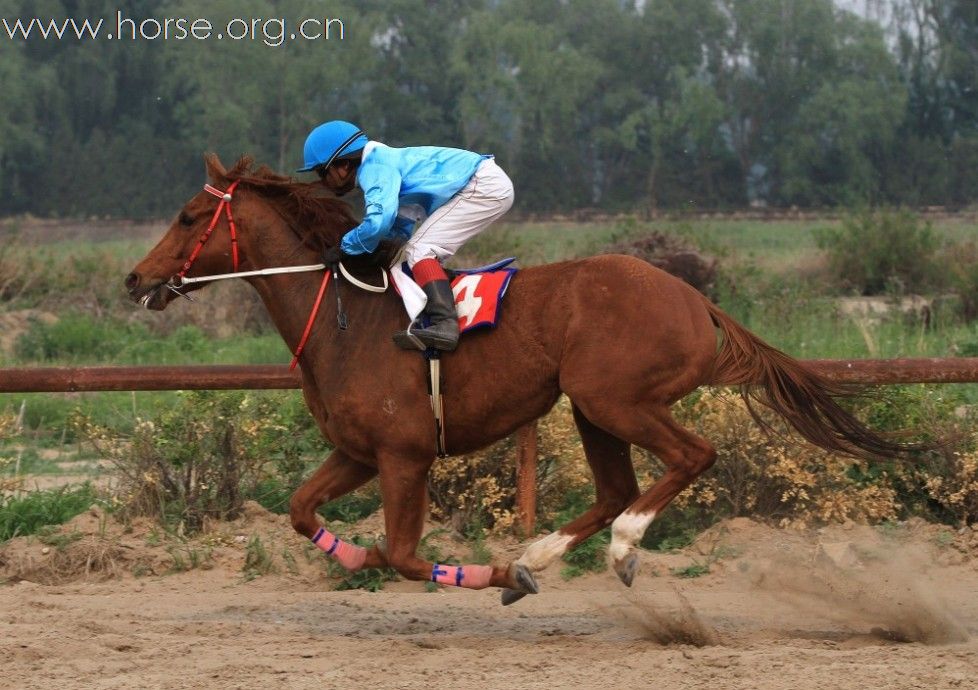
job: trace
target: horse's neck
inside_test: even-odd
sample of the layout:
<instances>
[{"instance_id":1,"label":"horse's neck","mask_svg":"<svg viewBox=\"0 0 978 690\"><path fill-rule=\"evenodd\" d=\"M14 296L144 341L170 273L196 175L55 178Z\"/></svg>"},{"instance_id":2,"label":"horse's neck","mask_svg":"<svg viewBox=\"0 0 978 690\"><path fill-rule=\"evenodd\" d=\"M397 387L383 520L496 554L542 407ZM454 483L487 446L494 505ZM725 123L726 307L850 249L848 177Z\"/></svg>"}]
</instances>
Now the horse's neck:
<instances>
[{"instance_id":1,"label":"horse's neck","mask_svg":"<svg viewBox=\"0 0 978 690\"><path fill-rule=\"evenodd\" d=\"M289 274L248 279L256 290L277 330L291 351L295 352L312 311L316 296L323 278L323 271ZM320 322L321 312L315 321ZM324 311L321 304L320 312Z\"/></svg>"},{"instance_id":2,"label":"horse's neck","mask_svg":"<svg viewBox=\"0 0 978 690\"><path fill-rule=\"evenodd\" d=\"M338 347L336 335L338 331L336 291L341 290L344 312L348 314L358 333L367 333L379 337L378 329L383 332L381 321L392 321L390 328L394 327L393 319L388 316L390 309L376 310L377 302L391 300L390 296L373 294L352 286L341 278L339 288L331 279L314 319L310 336L304 347L303 361L322 361L330 348ZM258 293L274 324L290 351L294 353L309 322L324 275L322 271L307 272L248 279Z\"/></svg>"}]
</instances>

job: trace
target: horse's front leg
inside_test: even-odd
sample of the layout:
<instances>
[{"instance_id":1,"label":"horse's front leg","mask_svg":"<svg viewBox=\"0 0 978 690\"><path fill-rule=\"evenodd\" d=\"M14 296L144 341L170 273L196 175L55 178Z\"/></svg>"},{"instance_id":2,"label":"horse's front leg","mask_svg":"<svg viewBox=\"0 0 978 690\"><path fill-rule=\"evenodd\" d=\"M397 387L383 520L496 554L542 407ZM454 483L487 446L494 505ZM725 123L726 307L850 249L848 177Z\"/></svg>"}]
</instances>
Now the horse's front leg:
<instances>
[{"instance_id":1,"label":"horse's front leg","mask_svg":"<svg viewBox=\"0 0 978 690\"><path fill-rule=\"evenodd\" d=\"M385 567L387 563L383 552L376 547L368 549L343 541L320 525L316 512L317 508L329 500L334 500L358 488L377 475L377 468L355 461L337 448L301 487L293 495L290 502L290 517L294 529L311 540L321 549L350 571L368 567Z\"/></svg>"},{"instance_id":2,"label":"horse's front leg","mask_svg":"<svg viewBox=\"0 0 978 690\"><path fill-rule=\"evenodd\" d=\"M493 586L507 588L529 593L537 593L537 585L529 569L515 563L503 567L487 565L450 565L434 563L418 557L416 551L420 540L427 508L427 493L426 478L432 462L431 457L412 460L402 457L381 458L380 466L380 483L384 507L387 539L387 562L400 574L409 580L426 580L448 585L477 589Z\"/></svg>"}]
</instances>

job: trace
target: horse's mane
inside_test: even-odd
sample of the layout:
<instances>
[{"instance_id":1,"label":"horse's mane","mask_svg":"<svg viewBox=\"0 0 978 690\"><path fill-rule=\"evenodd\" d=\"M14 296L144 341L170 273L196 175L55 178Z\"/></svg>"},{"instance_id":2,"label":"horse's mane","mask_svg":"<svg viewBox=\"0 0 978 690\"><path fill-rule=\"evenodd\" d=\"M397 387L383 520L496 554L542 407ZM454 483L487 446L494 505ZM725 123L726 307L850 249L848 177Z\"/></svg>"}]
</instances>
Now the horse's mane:
<instances>
[{"instance_id":1,"label":"horse's mane","mask_svg":"<svg viewBox=\"0 0 978 690\"><path fill-rule=\"evenodd\" d=\"M240 184L258 193L273 206L282 218L302 240L308 246L321 253L325 248L337 245L344 234L360 223L346 202L328 194L321 184L297 182L294 178L277 173L266 165L255 166L253 159L249 156L242 156L231 169L225 171L216 157L208 157L208 167L213 175L221 175L225 184L238 180ZM382 242L377 251L351 262L351 268L390 264L402 243Z\"/></svg>"}]
</instances>

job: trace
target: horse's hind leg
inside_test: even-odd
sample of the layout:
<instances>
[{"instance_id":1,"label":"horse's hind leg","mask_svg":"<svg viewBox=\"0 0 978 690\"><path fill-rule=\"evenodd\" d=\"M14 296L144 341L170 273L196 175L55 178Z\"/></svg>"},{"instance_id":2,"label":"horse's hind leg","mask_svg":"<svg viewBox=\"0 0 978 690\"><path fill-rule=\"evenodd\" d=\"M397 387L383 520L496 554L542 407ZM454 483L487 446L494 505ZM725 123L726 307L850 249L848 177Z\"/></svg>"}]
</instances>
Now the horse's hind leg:
<instances>
[{"instance_id":1,"label":"horse's hind leg","mask_svg":"<svg viewBox=\"0 0 978 690\"><path fill-rule=\"evenodd\" d=\"M609 551L614 568L624 583L630 586L637 568L637 558L634 549L655 517L682 491L713 464L717 455L714 448L704 439L693 434L678 424L663 404L648 411L633 408L614 411L604 407L606 414L600 423L612 432L654 453L666 467L666 472L621 514L612 522L612 540Z\"/></svg>"},{"instance_id":2,"label":"horse's hind leg","mask_svg":"<svg viewBox=\"0 0 978 690\"><path fill-rule=\"evenodd\" d=\"M608 525L624 510L638 498L639 490L630 456L630 444L610 434L593 424L575 405L573 415L580 434L587 461L594 477L596 495L594 504L583 514L551 534L531 544L517 562L536 572L544 569L555 560Z\"/></svg>"},{"instance_id":3,"label":"horse's hind leg","mask_svg":"<svg viewBox=\"0 0 978 690\"><path fill-rule=\"evenodd\" d=\"M360 487L376 475L377 470L352 459L337 448L318 469L294 493L290 502L290 517L294 529L311 540L348 569L355 570L365 567L386 567L386 560L382 552L376 547L369 550L344 542L320 526L316 513L317 507L330 500L334 500Z\"/></svg>"},{"instance_id":4,"label":"horse's hind leg","mask_svg":"<svg viewBox=\"0 0 978 690\"><path fill-rule=\"evenodd\" d=\"M558 558L608 525L623 511L639 497L639 490L630 455L630 444L610 434L593 424L575 405L573 415L580 434L587 461L594 477L596 495L594 504L583 514L554 532L534 542L516 562L534 572L541 571ZM508 605L522 598L523 592L505 590L502 595L503 604Z\"/></svg>"},{"instance_id":5,"label":"horse's hind leg","mask_svg":"<svg viewBox=\"0 0 978 690\"><path fill-rule=\"evenodd\" d=\"M408 458L391 456L380 458L380 478L387 535L387 562L403 576L412 580L425 580L472 589L482 589L489 586L503 587L534 593L537 589L536 584L528 570L514 563L511 567L479 565L450 565L434 563L418 557L416 552L420 539L427 508L427 492L426 479L431 461L420 460L412 461Z\"/></svg>"}]
</instances>

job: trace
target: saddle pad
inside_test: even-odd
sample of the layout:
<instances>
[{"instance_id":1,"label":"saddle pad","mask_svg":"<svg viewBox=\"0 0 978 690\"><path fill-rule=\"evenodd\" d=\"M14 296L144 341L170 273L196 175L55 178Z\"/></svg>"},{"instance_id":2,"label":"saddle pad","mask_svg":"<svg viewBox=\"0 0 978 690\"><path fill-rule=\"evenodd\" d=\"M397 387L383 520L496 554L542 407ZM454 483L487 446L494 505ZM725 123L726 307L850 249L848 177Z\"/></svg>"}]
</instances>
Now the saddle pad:
<instances>
[{"instance_id":1,"label":"saddle pad","mask_svg":"<svg viewBox=\"0 0 978 690\"><path fill-rule=\"evenodd\" d=\"M499 317L500 304L517 269L508 269L459 275L452 280L452 287L455 297L460 333L483 327L494 327Z\"/></svg>"},{"instance_id":2,"label":"saddle pad","mask_svg":"<svg viewBox=\"0 0 978 690\"><path fill-rule=\"evenodd\" d=\"M475 268L461 269L452 269L448 272L450 276L459 275L474 274L492 272L506 268L516 260L516 257L508 257L490 264Z\"/></svg>"}]
</instances>

